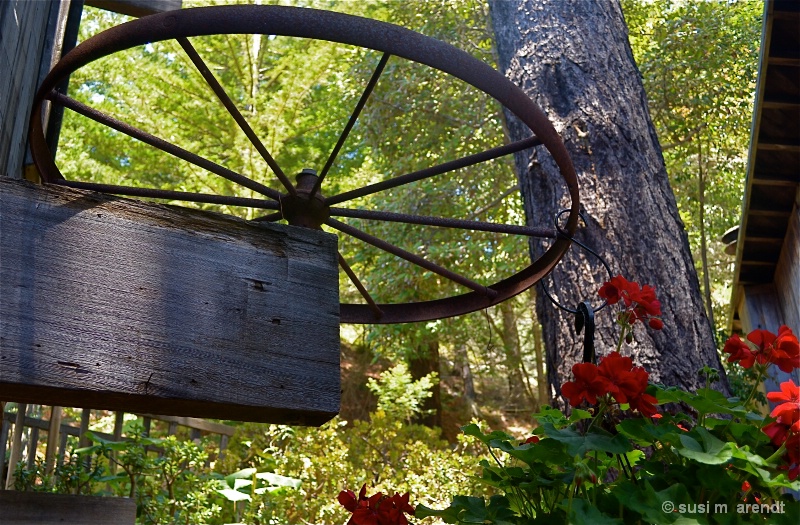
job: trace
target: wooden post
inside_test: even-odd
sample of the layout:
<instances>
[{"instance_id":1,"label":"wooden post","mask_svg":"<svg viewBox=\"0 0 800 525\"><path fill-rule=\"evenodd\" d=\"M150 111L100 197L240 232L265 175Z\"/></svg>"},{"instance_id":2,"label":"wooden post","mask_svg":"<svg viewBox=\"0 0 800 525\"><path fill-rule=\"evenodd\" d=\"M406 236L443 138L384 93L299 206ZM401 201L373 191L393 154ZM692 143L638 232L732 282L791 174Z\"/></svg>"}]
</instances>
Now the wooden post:
<instances>
[{"instance_id":1,"label":"wooden post","mask_svg":"<svg viewBox=\"0 0 800 525\"><path fill-rule=\"evenodd\" d=\"M10 422L5 411L0 414L0 473L4 465L6 449L8 440L10 427ZM0 483L0 490L5 490L5 483ZM2 480L2 475L0 475L0 480Z\"/></svg>"},{"instance_id":2,"label":"wooden post","mask_svg":"<svg viewBox=\"0 0 800 525\"><path fill-rule=\"evenodd\" d=\"M89 430L90 421L91 417L91 409L83 409L81 413L80 429L79 440L79 447L86 447L90 445L90 440L86 434Z\"/></svg>"},{"instance_id":3,"label":"wooden post","mask_svg":"<svg viewBox=\"0 0 800 525\"><path fill-rule=\"evenodd\" d=\"M22 456L22 439L24 428L25 415L27 408L27 404L20 402L17 406L17 411L12 438L6 482L6 489L13 489L15 480L14 471Z\"/></svg>"},{"instance_id":4,"label":"wooden post","mask_svg":"<svg viewBox=\"0 0 800 525\"><path fill-rule=\"evenodd\" d=\"M124 423L124 412L118 411L115 414L115 420L113 434L113 439L116 443L122 440L122 434ZM110 471L112 474L116 474L117 470L117 465L115 461L111 461L109 465ZM112 451L111 456L112 460L116 460L118 456L117 451Z\"/></svg>"},{"instance_id":5,"label":"wooden post","mask_svg":"<svg viewBox=\"0 0 800 525\"><path fill-rule=\"evenodd\" d=\"M296 424L319 425L338 413L339 404L339 309L336 237L320 231L279 225L251 223L224 215L134 201L52 185L38 186L22 181L0 178L0 353L0 397L5 400L165 414Z\"/></svg>"},{"instance_id":6,"label":"wooden post","mask_svg":"<svg viewBox=\"0 0 800 525\"><path fill-rule=\"evenodd\" d=\"M51 410L45 458L45 470L47 475L51 475L54 469L57 450L59 442L59 438L62 415L62 408L59 406L52 406Z\"/></svg>"}]
</instances>

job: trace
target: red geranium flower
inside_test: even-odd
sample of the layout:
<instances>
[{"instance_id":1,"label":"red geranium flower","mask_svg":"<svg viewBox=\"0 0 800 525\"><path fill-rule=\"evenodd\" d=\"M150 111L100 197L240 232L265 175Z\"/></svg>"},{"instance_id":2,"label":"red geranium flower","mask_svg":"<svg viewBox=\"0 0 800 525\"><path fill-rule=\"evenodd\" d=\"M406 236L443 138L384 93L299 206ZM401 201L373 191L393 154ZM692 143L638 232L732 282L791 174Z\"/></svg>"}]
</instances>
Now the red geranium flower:
<instances>
[{"instance_id":1,"label":"red geranium flower","mask_svg":"<svg viewBox=\"0 0 800 525\"><path fill-rule=\"evenodd\" d=\"M619 321L632 325L638 320L647 323L653 329L659 330L663 328L663 323L660 318L661 314L661 306L655 295L655 289L650 285L640 286L637 282L628 281L618 274L609 281L605 282L598 292L601 298L605 299L610 305L616 304L621 301L625 304L626 309L619 314Z\"/></svg>"},{"instance_id":2,"label":"red geranium flower","mask_svg":"<svg viewBox=\"0 0 800 525\"><path fill-rule=\"evenodd\" d=\"M778 336L764 329L755 329L747 335L747 342L741 340L738 335L734 335L726 342L723 352L731 354L728 361L733 362L739 361L744 368L751 368L755 362L762 364L773 363L783 371L789 373L796 368L800 368L800 345L797 338L787 326L783 325L779 329Z\"/></svg>"},{"instance_id":3,"label":"red geranium flower","mask_svg":"<svg viewBox=\"0 0 800 525\"><path fill-rule=\"evenodd\" d=\"M366 497L366 483L361 489L357 500L353 491L344 490L339 493L338 500L345 508L353 514L347 525L409 525L405 514L414 515L415 509L409 503L409 493L402 495L396 493L393 497L386 496L379 492L370 497Z\"/></svg>"},{"instance_id":4,"label":"red geranium flower","mask_svg":"<svg viewBox=\"0 0 800 525\"><path fill-rule=\"evenodd\" d=\"M638 285L634 282L630 282L620 275L617 275L609 281L604 283L598 292L601 298L605 299L610 306L618 303L622 299L626 300L626 305L629 305L629 294L633 291L638 290Z\"/></svg>"},{"instance_id":5,"label":"red geranium flower","mask_svg":"<svg viewBox=\"0 0 800 525\"><path fill-rule=\"evenodd\" d=\"M793 432L800 432L800 389L794 384L793 379L780 384L781 392L769 392L766 397L774 403L778 403L769 415L775 418L777 422L790 426Z\"/></svg>"},{"instance_id":6,"label":"red geranium flower","mask_svg":"<svg viewBox=\"0 0 800 525\"><path fill-rule=\"evenodd\" d=\"M575 378L575 382L566 382L562 388L562 394L569 399L570 405L577 406L584 400L588 401L591 405L597 403L597 397L601 397L609 392L609 388L612 386L607 379L598 372L598 367L591 363L577 363L572 367L572 371Z\"/></svg>"},{"instance_id":7,"label":"red geranium flower","mask_svg":"<svg viewBox=\"0 0 800 525\"><path fill-rule=\"evenodd\" d=\"M755 356L747 343L741 340L737 334L735 334L726 341L722 352L731 354L727 362L735 362L739 361L742 367L748 369L753 366L755 360Z\"/></svg>"},{"instance_id":8,"label":"red geranium flower","mask_svg":"<svg viewBox=\"0 0 800 525\"><path fill-rule=\"evenodd\" d=\"M773 343L772 356L771 361L777 365L782 371L790 373L794 368L800 368L800 343L789 327L783 324L779 329L778 334Z\"/></svg>"},{"instance_id":9,"label":"red geranium flower","mask_svg":"<svg viewBox=\"0 0 800 525\"><path fill-rule=\"evenodd\" d=\"M763 427L762 431L769 437L771 442L777 447L781 446L789 435L789 426L778 422L773 422Z\"/></svg>"},{"instance_id":10,"label":"red geranium flower","mask_svg":"<svg viewBox=\"0 0 800 525\"><path fill-rule=\"evenodd\" d=\"M794 432L786 441L786 454L785 458L789 465L788 476L791 481L794 481L800 474L800 434Z\"/></svg>"},{"instance_id":11,"label":"red geranium flower","mask_svg":"<svg viewBox=\"0 0 800 525\"><path fill-rule=\"evenodd\" d=\"M611 385L609 391L618 403L627 403L629 398L638 395L640 391L638 379L631 372L633 366L631 358L622 356L616 351L602 359L598 368L601 374L608 380Z\"/></svg>"}]
</instances>

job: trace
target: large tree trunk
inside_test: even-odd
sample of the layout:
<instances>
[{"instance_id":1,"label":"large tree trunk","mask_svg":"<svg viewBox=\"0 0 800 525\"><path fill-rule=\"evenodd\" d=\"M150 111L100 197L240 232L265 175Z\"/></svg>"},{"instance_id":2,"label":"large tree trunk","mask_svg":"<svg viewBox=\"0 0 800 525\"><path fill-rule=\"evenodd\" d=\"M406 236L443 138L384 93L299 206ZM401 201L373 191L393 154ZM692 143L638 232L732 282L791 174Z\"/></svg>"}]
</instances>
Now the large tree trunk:
<instances>
[{"instance_id":1,"label":"large tree trunk","mask_svg":"<svg viewBox=\"0 0 800 525\"><path fill-rule=\"evenodd\" d=\"M701 385L697 372L705 364L721 368L710 325L706 316L686 234L668 180L655 131L648 113L644 91L627 39L627 30L618 0L489 0L501 70L542 107L564 140L579 176L580 194L587 222L575 237L599 252L615 272L640 283L654 285L662 305L665 329L658 331L637 327L633 360L651 372L651 380L692 390ZM515 157L529 225L551 225L556 211L569 206L566 189L554 161L542 146ZM538 294L537 315L541 322L548 355L548 379L559 396L561 384L571 376L571 366L582 358L582 337L575 334L574 319L554 307L543 294ZM608 276L595 258L574 246L545 283L564 305L571 307L586 299L599 306L598 289ZM599 313L596 343L599 356L614 349L618 332L614 326L614 312L609 308ZM507 115L512 141L529 136L531 132L512 115ZM546 245L535 239L531 243L532 257L539 257Z\"/></svg>"}]
</instances>

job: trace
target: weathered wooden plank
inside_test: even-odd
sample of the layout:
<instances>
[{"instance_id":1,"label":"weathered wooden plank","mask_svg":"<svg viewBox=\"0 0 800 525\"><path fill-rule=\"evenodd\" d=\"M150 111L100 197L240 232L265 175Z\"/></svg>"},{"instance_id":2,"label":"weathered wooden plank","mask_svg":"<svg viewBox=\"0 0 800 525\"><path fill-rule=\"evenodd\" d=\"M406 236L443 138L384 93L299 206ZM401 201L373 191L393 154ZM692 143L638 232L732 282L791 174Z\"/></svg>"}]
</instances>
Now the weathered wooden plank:
<instances>
[{"instance_id":1,"label":"weathered wooden plank","mask_svg":"<svg viewBox=\"0 0 800 525\"><path fill-rule=\"evenodd\" d=\"M81 496L34 492L2 491L0 496L0 519L4 525L51 525L68 523L72 525L131 525L135 524L136 505L134 500L127 498Z\"/></svg>"},{"instance_id":2,"label":"weathered wooden plank","mask_svg":"<svg viewBox=\"0 0 800 525\"><path fill-rule=\"evenodd\" d=\"M789 225L776 270L775 277L776 290L784 317L783 322L793 329L796 334L800 334L800 208L796 204L789 221ZM800 197L796 200L800 201Z\"/></svg>"},{"instance_id":3,"label":"weathered wooden plank","mask_svg":"<svg viewBox=\"0 0 800 525\"><path fill-rule=\"evenodd\" d=\"M2 67L0 77L0 155L0 176L21 177L29 117L39 71L43 48L45 43L51 2L33 2L25 0L9 0L0 2L0 60Z\"/></svg>"},{"instance_id":4,"label":"weathered wooden plank","mask_svg":"<svg viewBox=\"0 0 800 525\"><path fill-rule=\"evenodd\" d=\"M58 406L53 406L51 409L45 457L45 471L47 475L51 475L54 469L58 446L60 433L60 429L62 418L62 408Z\"/></svg>"},{"instance_id":5,"label":"weathered wooden plank","mask_svg":"<svg viewBox=\"0 0 800 525\"><path fill-rule=\"evenodd\" d=\"M11 443L8 468L6 476L6 489L10 489L14 487L14 471L17 464L21 461L22 455L22 437L24 429L25 414L27 410L27 404L21 403L17 405L17 412L15 418L14 428Z\"/></svg>"},{"instance_id":6,"label":"weathered wooden plank","mask_svg":"<svg viewBox=\"0 0 800 525\"><path fill-rule=\"evenodd\" d=\"M139 17L170 10L180 9L182 6L182 0L86 0L85 5L99 8L135 17Z\"/></svg>"},{"instance_id":7,"label":"weathered wooden plank","mask_svg":"<svg viewBox=\"0 0 800 525\"><path fill-rule=\"evenodd\" d=\"M255 224L222 215L134 201L54 186L38 187L23 181L0 179L0 399L173 415L318 425L339 412L338 275L335 237L323 232L278 225Z\"/></svg>"}]
</instances>

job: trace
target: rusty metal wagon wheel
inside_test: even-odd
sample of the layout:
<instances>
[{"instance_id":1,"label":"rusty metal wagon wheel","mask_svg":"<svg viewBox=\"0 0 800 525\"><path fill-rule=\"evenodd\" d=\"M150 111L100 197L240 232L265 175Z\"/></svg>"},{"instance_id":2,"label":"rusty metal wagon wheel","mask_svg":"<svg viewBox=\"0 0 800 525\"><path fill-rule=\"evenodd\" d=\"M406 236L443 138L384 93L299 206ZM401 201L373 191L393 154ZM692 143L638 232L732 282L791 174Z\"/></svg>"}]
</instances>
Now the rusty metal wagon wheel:
<instances>
[{"instance_id":1,"label":"rusty metal wagon wheel","mask_svg":"<svg viewBox=\"0 0 800 525\"><path fill-rule=\"evenodd\" d=\"M393 323L423 321L459 315L492 306L528 289L553 269L568 248L578 220L579 199L576 174L563 143L544 113L516 86L497 71L455 47L392 24L334 12L279 6L225 6L186 9L149 16L114 27L86 40L61 59L44 81L35 100L31 123L30 140L34 160L44 182L123 195L220 204L277 210L263 218L267 220L285 219L292 225L319 229L324 224L348 236L406 260L471 290L464 294L412 303L384 303L375 301L340 253L339 264L365 300L364 304L341 304L342 323ZM304 170L293 185L261 142L187 38L216 34L262 34L325 40L380 51L383 56L321 172ZM496 99L531 129L532 137L325 198L321 190L324 179L391 55L432 67L464 81ZM177 40L222 103L286 189L284 194L234 171L106 115L56 91L56 86L79 68L106 55L145 44L170 39ZM563 234L553 229L394 213L377 210L338 208L338 204L528 149L543 144L557 162L572 201ZM64 179L45 141L42 122L43 106L49 100L265 196L261 199L102 184ZM494 284L484 285L333 218L344 217L552 238L554 243L529 266Z\"/></svg>"}]
</instances>

